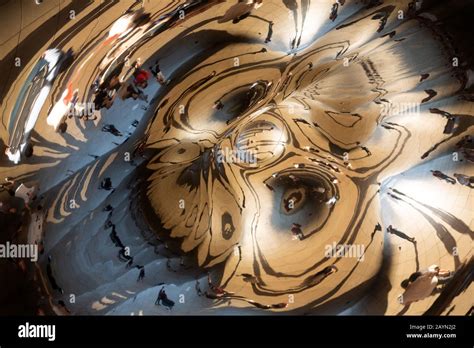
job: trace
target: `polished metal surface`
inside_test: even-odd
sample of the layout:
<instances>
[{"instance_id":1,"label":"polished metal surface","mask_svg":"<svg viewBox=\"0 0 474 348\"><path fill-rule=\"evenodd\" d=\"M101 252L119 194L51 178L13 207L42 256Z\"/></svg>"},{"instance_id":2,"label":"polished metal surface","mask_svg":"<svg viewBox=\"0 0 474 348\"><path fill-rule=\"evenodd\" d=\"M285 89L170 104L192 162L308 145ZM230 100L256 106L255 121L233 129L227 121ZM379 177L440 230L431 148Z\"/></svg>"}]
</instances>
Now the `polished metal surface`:
<instances>
[{"instance_id":1,"label":"polished metal surface","mask_svg":"<svg viewBox=\"0 0 474 348\"><path fill-rule=\"evenodd\" d=\"M12 145L33 146L33 153L4 156L0 163L0 175L39 189L38 198L30 204L23 232L29 243L44 245L44 253L33 268L44 302L40 307L58 314L259 314L271 313L316 314L422 314L426 312L465 314L472 305L472 287L450 291L450 301L440 306L436 292L408 301L400 282L434 264L454 275L452 284L462 283L463 270L472 267L474 160L474 114L471 63L444 29L437 5L420 1L266 0L226 1L221 0L151 1L66 1L6 1L1 7L2 77L0 93L2 124L0 135L7 153ZM59 49L62 59L43 99L32 102L29 97L42 94L31 75L44 53ZM30 132L20 132L25 116L16 105L25 102L38 112ZM166 294L163 306L155 306L156 296L164 286Z\"/></svg>"}]
</instances>

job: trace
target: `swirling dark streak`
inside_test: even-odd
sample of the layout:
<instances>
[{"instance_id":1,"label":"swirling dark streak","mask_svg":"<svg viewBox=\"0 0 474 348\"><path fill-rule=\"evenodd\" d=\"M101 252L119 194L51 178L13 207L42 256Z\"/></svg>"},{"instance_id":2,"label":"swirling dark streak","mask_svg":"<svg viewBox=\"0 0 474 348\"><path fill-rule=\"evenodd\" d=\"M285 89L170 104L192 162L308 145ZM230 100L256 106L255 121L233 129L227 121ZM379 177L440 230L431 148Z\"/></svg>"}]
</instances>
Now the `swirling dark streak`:
<instances>
[{"instance_id":1,"label":"swirling dark streak","mask_svg":"<svg viewBox=\"0 0 474 348\"><path fill-rule=\"evenodd\" d=\"M465 222L451 214L443 210L435 208L431 206L421 202L411 197L396 189L392 188L392 190L399 195L406 197L429 210L448 224L455 230L462 234L467 234L471 236L472 240L474 236L474 231L470 229L468 225Z\"/></svg>"},{"instance_id":2,"label":"swirling dark streak","mask_svg":"<svg viewBox=\"0 0 474 348\"><path fill-rule=\"evenodd\" d=\"M455 267L457 270L461 263L459 257L456 253L453 253L454 249L457 245L456 241L445 227L441 224L435 221L434 219L417 207L403 198L398 197L400 201L410 206L422 215L428 223L432 226L435 231L438 238L442 243L448 253L453 255L454 260L455 264Z\"/></svg>"}]
</instances>

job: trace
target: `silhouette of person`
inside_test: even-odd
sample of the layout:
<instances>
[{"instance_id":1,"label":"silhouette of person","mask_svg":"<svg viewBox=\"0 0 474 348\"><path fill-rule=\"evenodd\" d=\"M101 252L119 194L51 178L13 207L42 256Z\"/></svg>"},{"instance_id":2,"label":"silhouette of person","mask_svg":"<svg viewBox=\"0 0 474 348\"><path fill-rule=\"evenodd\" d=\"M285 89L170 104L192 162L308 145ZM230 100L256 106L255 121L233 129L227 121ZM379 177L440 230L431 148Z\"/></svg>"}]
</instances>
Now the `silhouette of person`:
<instances>
[{"instance_id":1,"label":"silhouette of person","mask_svg":"<svg viewBox=\"0 0 474 348\"><path fill-rule=\"evenodd\" d=\"M141 266L137 265L136 268L138 268L140 270L139 275L137 279L137 282L142 281L144 279L145 275L145 270L144 266Z\"/></svg>"}]
</instances>

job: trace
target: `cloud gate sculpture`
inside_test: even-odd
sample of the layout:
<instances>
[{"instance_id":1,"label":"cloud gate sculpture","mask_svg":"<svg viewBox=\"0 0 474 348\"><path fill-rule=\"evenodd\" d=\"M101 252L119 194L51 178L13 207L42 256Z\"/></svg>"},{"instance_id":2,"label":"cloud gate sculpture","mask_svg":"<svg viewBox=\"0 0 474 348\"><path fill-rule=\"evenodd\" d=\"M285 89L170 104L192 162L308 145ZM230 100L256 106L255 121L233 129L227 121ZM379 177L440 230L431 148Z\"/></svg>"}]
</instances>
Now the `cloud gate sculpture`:
<instances>
[{"instance_id":1,"label":"cloud gate sculpture","mask_svg":"<svg viewBox=\"0 0 474 348\"><path fill-rule=\"evenodd\" d=\"M0 164L2 230L0 272L9 284L2 290L3 314L22 313L57 315L306 314L468 315L472 310L474 178L474 63L469 32L474 3L467 1L450 2L395 0L284 0L46 1L7 1L2 3L2 78L0 91L2 156Z\"/></svg>"}]
</instances>

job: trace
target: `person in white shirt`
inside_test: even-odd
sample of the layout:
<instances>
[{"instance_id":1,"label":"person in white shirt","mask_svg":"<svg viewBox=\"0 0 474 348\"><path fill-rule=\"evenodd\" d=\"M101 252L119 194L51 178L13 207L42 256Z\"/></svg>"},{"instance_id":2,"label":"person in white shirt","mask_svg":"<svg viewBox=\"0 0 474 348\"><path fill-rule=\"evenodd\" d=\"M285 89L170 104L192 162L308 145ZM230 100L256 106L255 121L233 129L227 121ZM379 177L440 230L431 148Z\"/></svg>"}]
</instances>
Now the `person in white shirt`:
<instances>
[{"instance_id":1,"label":"person in white shirt","mask_svg":"<svg viewBox=\"0 0 474 348\"><path fill-rule=\"evenodd\" d=\"M451 272L446 270L441 270L439 266L433 265L426 270L412 274L409 280L404 280L401 287L405 287L405 292L399 296L399 302L402 304L407 306L414 302L422 300L431 295L437 286L439 284L444 283L451 278Z\"/></svg>"}]
</instances>

